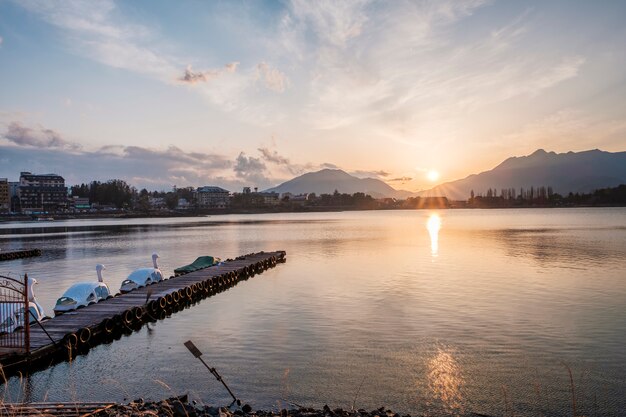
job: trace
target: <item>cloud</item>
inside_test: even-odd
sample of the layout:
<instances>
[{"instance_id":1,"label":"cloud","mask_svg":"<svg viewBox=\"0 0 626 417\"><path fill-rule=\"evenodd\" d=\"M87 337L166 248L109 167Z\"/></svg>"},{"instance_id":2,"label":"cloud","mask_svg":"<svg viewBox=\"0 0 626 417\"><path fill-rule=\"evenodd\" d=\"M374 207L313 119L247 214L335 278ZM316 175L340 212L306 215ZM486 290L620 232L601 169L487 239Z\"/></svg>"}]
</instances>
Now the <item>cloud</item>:
<instances>
[{"instance_id":1,"label":"cloud","mask_svg":"<svg viewBox=\"0 0 626 417\"><path fill-rule=\"evenodd\" d=\"M340 1L326 0L311 2L304 0L293 0L290 4L291 19L282 23L287 24L294 22L298 26L309 28L318 41L322 44L340 48L345 48L350 41L362 33L364 24L369 20L365 10L369 2L361 0L353 1Z\"/></svg>"},{"instance_id":2,"label":"cloud","mask_svg":"<svg viewBox=\"0 0 626 417\"><path fill-rule=\"evenodd\" d=\"M400 177L388 179L384 180L387 182L408 182L413 180L413 178L404 176L405 177Z\"/></svg>"},{"instance_id":3,"label":"cloud","mask_svg":"<svg viewBox=\"0 0 626 417\"><path fill-rule=\"evenodd\" d=\"M104 181L114 178L122 179L139 188L160 189L168 189L175 184L182 186L197 186L213 184L233 190L241 187L242 182L227 174L232 170L233 162L230 158L220 154L186 152L174 147L161 150L130 146L109 147L93 151L71 151L61 148L39 148L0 145L0 153L11 160L13 164L0 166L0 176L14 177L18 174L12 170L17 166L32 172L54 172L64 176L70 185L95 180Z\"/></svg>"},{"instance_id":4,"label":"cloud","mask_svg":"<svg viewBox=\"0 0 626 417\"><path fill-rule=\"evenodd\" d=\"M289 81L286 75L282 72L275 68L270 67L266 62L262 62L257 65L257 79L263 81L265 87L273 91L281 93L285 91L286 87L289 85Z\"/></svg>"},{"instance_id":5,"label":"cloud","mask_svg":"<svg viewBox=\"0 0 626 417\"><path fill-rule=\"evenodd\" d=\"M567 52L567 48L555 50L527 46L536 43L532 10L527 10L507 21L492 18L492 27L468 37L458 30L460 22L477 13L492 2L479 0L462 2L449 0L380 3L367 1L337 2L292 0L281 20L277 44L281 46L284 58L289 57L311 73L307 90L313 93L302 107L305 119L314 128L328 130L347 128L366 129L373 135L414 142L418 140L435 141L455 134L456 119L462 119L475 112L486 111L488 106L513 99L532 99L564 81L577 77L586 60L584 56Z\"/></svg>"},{"instance_id":6,"label":"cloud","mask_svg":"<svg viewBox=\"0 0 626 417\"><path fill-rule=\"evenodd\" d=\"M4 41L2 36L0 36L0 46L2 46L3 42Z\"/></svg>"},{"instance_id":7,"label":"cloud","mask_svg":"<svg viewBox=\"0 0 626 417\"><path fill-rule=\"evenodd\" d=\"M271 151L267 148L258 148L258 150L262 155L263 159L269 162L280 165L289 165L290 163L289 159L280 155L279 155L277 151Z\"/></svg>"},{"instance_id":8,"label":"cloud","mask_svg":"<svg viewBox=\"0 0 626 417\"><path fill-rule=\"evenodd\" d=\"M267 188L306 172L327 168L339 168L334 164L294 163L291 159L268 147L259 147L259 156L249 156L243 151L234 158L222 154L190 151L171 145L164 149L158 149L132 145L108 145L92 150L87 150L72 142L65 140L59 132L48 128L26 126L19 122L15 121L9 123L5 133L1 137L5 143L0 142L0 154L13 164L0 166L0 176L10 177L15 174L9 171L15 166L25 167L34 172L56 172L63 176L72 184L96 180L105 181L113 177L122 179L139 188L167 189L174 185L185 186L218 185L230 190L237 190L244 186L257 186L262 189ZM367 171L371 175L385 176L390 174L384 171Z\"/></svg>"},{"instance_id":9,"label":"cloud","mask_svg":"<svg viewBox=\"0 0 626 417\"><path fill-rule=\"evenodd\" d=\"M113 0L102 0L94 3L86 0L61 1L49 0L23 0L15 3L60 30L69 48L72 52L111 67L127 70L153 78L167 84L175 83L205 85L195 90L208 98L209 102L219 110L234 113L245 122L260 125L270 124L284 116L282 112L268 104L264 96L257 94L256 84L261 81L267 89L277 92L283 92L288 85L288 79L281 71L266 64L252 65L244 71L239 71L239 62L230 62L222 68L195 71L189 65L181 76L180 70L189 59L176 56L176 46L157 31L147 26L131 22L121 11ZM220 78L220 83L208 82Z\"/></svg>"},{"instance_id":10,"label":"cloud","mask_svg":"<svg viewBox=\"0 0 626 417\"><path fill-rule=\"evenodd\" d=\"M241 152L236 159L233 169L237 177L256 184L267 183L269 179L265 176L266 170L266 165L262 162L260 158L251 157L247 157L244 152Z\"/></svg>"},{"instance_id":11,"label":"cloud","mask_svg":"<svg viewBox=\"0 0 626 417\"><path fill-rule=\"evenodd\" d=\"M509 154L525 154L540 148L545 148L549 144L550 148L558 152L564 152L574 150L584 150L603 147L601 148L611 151L623 151L623 142L626 135L626 121L621 118L613 118L607 115L598 115L571 108L565 108L549 115L530 122L523 126L518 130L495 139L486 145L496 145ZM517 144L517 150L512 149L511 143Z\"/></svg>"},{"instance_id":12,"label":"cloud","mask_svg":"<svg viewBox=\"0 0 626 417\"><path fill-rule=\"evenodd\" d=\"M173 64L174 59L159 51L161 40L146 26L130 23L120 17L116 5L112 0L103 0L96 2L81 0L66 1L26 0L16 3L35 14L50 24L62 30L66 36L69 47L75 52L107 65L148 75L169 82L177 67Z\"/></svg>"},{"instance_id":13,"label":"cloud","mask_svg":"<svg viewBox=\"0 0 626 417\"><path fill-rule=\"evenodd\" d=\"M300 175L309 171L319 170L326 167L325 166L308 162L302 164L294 163L288 158L279 154L276 150L271 150L265 146L257 149L261 153L261 158L267 162L274 165L278 170L277 174L284 176L285 174L294 175Z\"/></svg>"},{"instance_id":14,"label":"cloud","mask_svg":"<svg viewBox=\"0 0 626 417\"><path fill-rule=\"evenodd\" d=\"M358 177L363 178L367 178L371 177L375 178L386 177L390 175L390 173L383 170L371 171L362 170L358 170L356 171L352 171L351 174Z\"/></svg>"},{"instance_id":15,"label":"cloud","mask_svg":"<svg viewBox=\"0 0 626 417\"><path fill-rule=\"evenodd\" d=\"M59 133L54 130L40 127L36 129L24 126L20 122L14 121L9 123L7 130L2 137L15 145L42 148L54 148L70 150L77 150L82 147L78 144L67 141L61 137Z\"/></svg>"},{"instance_id":16,"label":"cloud","mask_svg":"<svg viewBox=\"0 0 626 417\"><path fill-rule=\"evenodd\" d=\"M205 71L199 72L193 71L191 65L187 66L184 75L177 80L188 83L193 84L200 82L206 82L217 78L226 73L232 73L236 72L239 62L233 62L225 65L222 69L212 69Z\"/></svg>"},{"instance_id":17,"label":"cloud","mask_svg":"<svg viewBox=\"0 0 626 417\"><path fill-rule=\"evenodd\" d=\"M8 158L13 163L0 166L1 175L11 177L17 174L11 171L15 166L27 168L33 172L56 172L62 175L72 184L97 180L105 181L113 177L123 179L140 188L167 189L174 184L196 186L212 184L217 178L221 178L219 185L231 189L241 188L242 182L233 176L232 171L234 164L232 159L221 154L200 152L189 152L175 146L170 146L164 149L155 149L138 146L108 145L95 150L86 150L72 142L65 140L59 132L48 128L26 126L16 121L8 123L6 132L0 135L0 153L4 158Z\"/></svg>"}]
</instances>

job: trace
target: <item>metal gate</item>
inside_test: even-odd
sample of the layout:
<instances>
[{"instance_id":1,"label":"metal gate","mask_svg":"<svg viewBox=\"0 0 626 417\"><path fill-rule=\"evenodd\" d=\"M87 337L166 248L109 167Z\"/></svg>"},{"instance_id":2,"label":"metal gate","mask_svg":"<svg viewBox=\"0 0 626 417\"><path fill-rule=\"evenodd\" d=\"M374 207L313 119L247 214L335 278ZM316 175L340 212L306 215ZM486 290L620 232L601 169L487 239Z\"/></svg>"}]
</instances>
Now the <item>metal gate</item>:
<instances>
[{"instance_id":1,"label":"metal gate","mask_svg":"<svg viewBox=\"0 0 626 417\"><path fill-rule=\"evenodd\" d=\"M28 354L30 349L30 319L28 285L28 278L26 273L23 278L15 278L8 276L0 275L0 348L4 349L21 351Z\"/></svg>"}]
</instances>

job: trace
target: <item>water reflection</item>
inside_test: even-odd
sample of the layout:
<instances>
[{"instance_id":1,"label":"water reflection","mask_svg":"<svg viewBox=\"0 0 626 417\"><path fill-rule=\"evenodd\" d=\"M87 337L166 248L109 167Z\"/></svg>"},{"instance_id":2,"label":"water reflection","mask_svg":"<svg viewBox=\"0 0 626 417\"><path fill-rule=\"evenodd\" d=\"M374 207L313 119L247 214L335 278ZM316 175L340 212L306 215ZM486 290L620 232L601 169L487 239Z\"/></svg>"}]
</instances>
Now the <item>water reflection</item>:
<instances>
[{"instance_id":1,"label":"water reflection","mask_svg":"<svg viewBox=\"0 0 626 417\"><path fill-rule=\"evenodd\" d=\"M280 397L312 407L327 403L332 407L352 404L357 393L356 406L371 410L384 404L403 414L440 416L466 415L475 410L490 415L571 415L568 377L559 361L571 363L576 375L586 375L576 384L578 415L625 415L626 352L624 348L626 288L626 211L596 210L535 210L479 210L359 212L223 216L221 224L200 219L196 223L165 219L148 226L102 228L94 233L68 233L67 239L25 233L10 237L0 224L0 246L41 247L43 256L3 262L0 272L26 273L39 280L38 300L49 312L64 289L78 280L93 280L95 263L106 263L108 285L114 289L155 250L163 256L161 269L168 274L202 254L232 257L252 251L282 249L288 252L288 262L113 343L99 346L72 361L32 375L27 384L15 377L3 388L13 401L23 398L34 401L116 401L140 397L157 400L190 391L191 398L213 404L229 404L225 389L208 381L182 343L190 338L196 340L236 391L257 407L273 408ZM503 384L512 393L508 411L504 413ZM442 255L438 257L438 236L445 220ZM101 221L82 222L80 227L101 226ZM534 387L541 380L541 399Z\"/></svg>"},{"instance_id":2,"label":"water reflection","mask_svg":"<svg viewBox=\"0 0 626 417\"><path fill-rule=\"evenodd\" d=\"M431 254L436 257L438 253L438 237L439 231L441 227L441 218L436 212L430 215L426 225L430 236L431 244Z\"/></svg>"},{"instance_id":3,"label":"water reflection","mask_svg":"<svg viewBox=\"0 0 626 417\"><path fill-rule=\"evenodd\" d=\"M463 412L462 407L463 400L462 393L464 382L460 367L450 350L438 348L433 358L428 361L428 375L429 389L431 394L436 400L440 401L447 410L451 412Z\"/></svg>"}]
</instances>

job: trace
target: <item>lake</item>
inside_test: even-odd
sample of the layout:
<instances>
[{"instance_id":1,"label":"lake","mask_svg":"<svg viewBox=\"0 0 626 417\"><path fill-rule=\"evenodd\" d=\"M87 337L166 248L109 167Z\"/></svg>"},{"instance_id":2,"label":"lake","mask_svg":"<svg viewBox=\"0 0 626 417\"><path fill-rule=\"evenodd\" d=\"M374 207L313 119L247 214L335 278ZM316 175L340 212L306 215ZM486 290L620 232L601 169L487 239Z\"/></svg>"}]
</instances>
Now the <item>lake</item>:
<instances>
[{"instance_id":1,"label":"lake","mask_svg":"<svg viewBox=\"0 0 626 417\"><path fill-rule=\"evenodd\" d=\"M4 387L4 400L42 401L159 399L188 392L202 403L229 404L227 392L182 344L191 338L211 365L216 367L236 395L256 408L284 407L289 404L374 409L383 405L401 413L441 415L486 414L528 416L572 416L571 370L578 414L626 416L626 208L564 209L393 211L211 216L199 218L56 221L0 224L0 249L41 247L43 256L0 263L0 274L27 273L38 280L37 298L49 315L59 295L74 282L96 279L95 264L105 263L104 279L116 293L122 280L135 268L151 265L151 253L159 252L161 268L168 277L174 269L204 254L227 258L255 251L287 250L287 262L111 344L98 346L85 355L22 379L12 378Z\"/></svg>"}]
</instances>

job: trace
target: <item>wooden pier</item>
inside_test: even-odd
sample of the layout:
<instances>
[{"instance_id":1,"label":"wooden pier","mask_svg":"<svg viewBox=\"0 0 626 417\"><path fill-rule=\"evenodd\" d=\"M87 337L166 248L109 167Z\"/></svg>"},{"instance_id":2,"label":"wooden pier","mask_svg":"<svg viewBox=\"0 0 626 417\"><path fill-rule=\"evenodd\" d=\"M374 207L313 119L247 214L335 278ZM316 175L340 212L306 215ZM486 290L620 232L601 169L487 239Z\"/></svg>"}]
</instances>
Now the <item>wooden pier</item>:
<instances>
[{"instance_id":1,"label":"wooden pier","mask_svg":"<svg viewBox=\"0 0 626 417\"><path fill-rule=\"evenodd\" d=\"M24 249L22 250L13 251L5 252L0 252L0 261L6 261L30 257L41 256L41 249Z\"/></svg>"},{"instance_id":2,"label":"wooden pier","mask_svg":"<svg viewBox=\"0 0 626 417\"><path fill-rule=\"evenodd\" d=\"M33 322L30 326L29 345L26 349L12 349L2 348L0 352L0 364L5 377L19 373L26 374L34 370L46 368L57 362L70 359L77 354L86 353L89 349L102 343L108 343L141 328L146 323L164 319L189 305L227 289L286 260L286 253L283 251L254 253L228 260L217 265L168 279L100 302L75 311L69 312L38 324ZM9 335L1 335L0 342L5 338Z\"/></svg>"}]
</instances>

